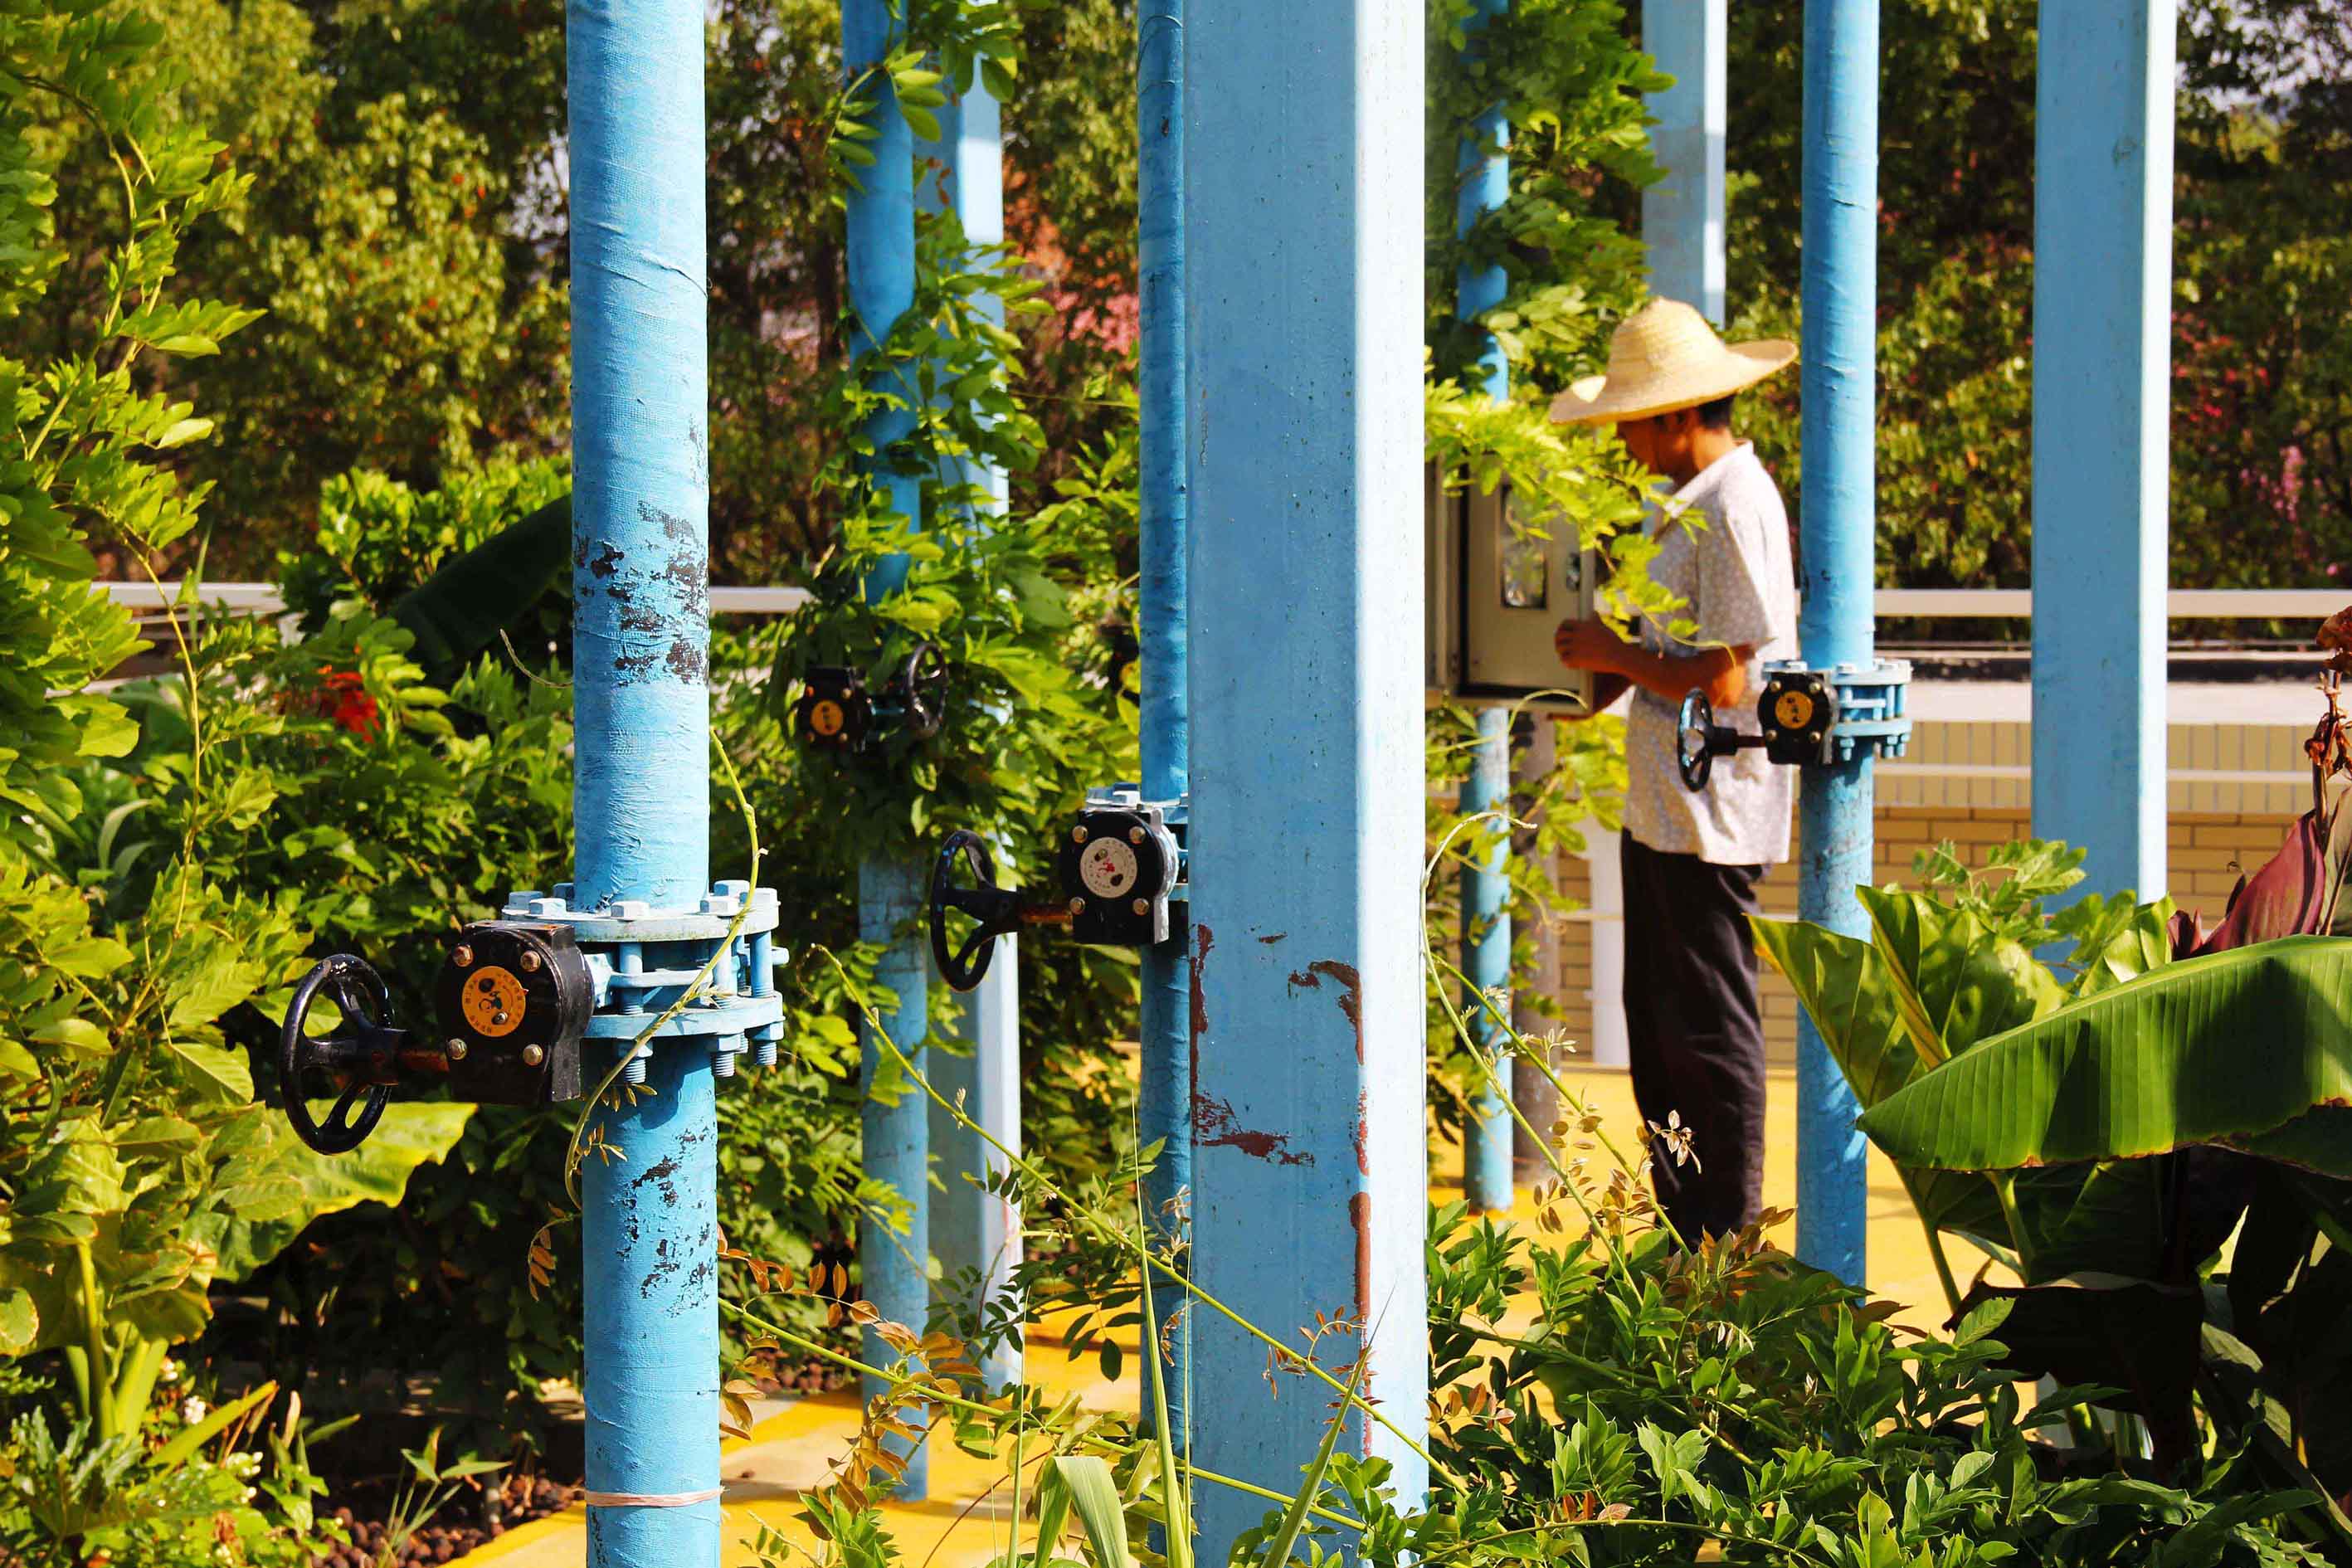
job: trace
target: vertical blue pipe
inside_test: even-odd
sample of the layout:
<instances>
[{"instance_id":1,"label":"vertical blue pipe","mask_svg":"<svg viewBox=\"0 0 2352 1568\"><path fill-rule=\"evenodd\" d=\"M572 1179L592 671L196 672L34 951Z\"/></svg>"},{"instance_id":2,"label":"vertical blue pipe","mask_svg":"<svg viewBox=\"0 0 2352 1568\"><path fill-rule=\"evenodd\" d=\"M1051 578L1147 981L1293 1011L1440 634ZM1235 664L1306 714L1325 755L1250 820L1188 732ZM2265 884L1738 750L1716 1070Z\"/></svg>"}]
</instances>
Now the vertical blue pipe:
<instances>
[{"instance_id":1,"label":"vertical blue pipe","mask_svg":"<svg viewBox=\"0 0 2352 1568\"><path fill-rule=\"evenodd\" d=\"M708 889L709 756L703 15L695 0L571 0L566 16L571 139L575 605L575 903L596 908L625 898L689 910ZM719 1333L716 1273L716 1111L708 1051L687 1040L656 1051L649 1069L652 1095L605 1115L604 1132L628 1157L583 1168L586 1481L591 1493L709 1500L682 1506L593 1506L588 1517L592 1568L672 1568L719 1562Z\"/></svg>"},{"instance_id":2,"label":"vertical blue pipe","mask_svg":"<svg viewBox=\"0 0 2352 1568\"><path fill-rule=\"evenodd\" d=\"M885 1183L908 1200L912 1212L907 1230L896 1231L867 1210L861 1216L857 1244L863 1294L887 1320L920 1331L929 1314L929 1107L922 1091L908 1082L894 1104L880 1104L870 1092L879 1066L888 1058L868 1026L861 1025L864 1081L869 1089L863 1109L863 1168L866 1177ZM898 1005L882 1019L890 1039L920 1071L924 1067L923 1043L928 1030L929 953L924 946L902 937L922 916L927 880L920 867L870 859L859 868L860 940L887 944L877 966L876 980L897 994ZM928 1451L917 1448L897 1491L901 1500L921 1500L928 1496ZM898 1356L869 1327L861 1336L862 1355L870 1365L888 1366ZM863 1391L870 1399L885 1386L869 1376Z\"/></svg>"},{"instance_id":3,"label":"vertical blue pipe","mask_svg":"<svg viewBox=\"0 0 2352 1568\"><path fill-rule=\"evenodd\" d=\"M1814 667L1870 666L1874 658L1875 252L1879 0L1805 0L1803 41L1802 279L1802 603L1800 635L1803 657ZM1801 1259L1860 1286L1866 1264L1866 1144L1854 1125L1859 1105L1809 1019L1800 1019L1797 1248ZM1800 808L1800 918L1852 936L1869 934L1854 889L1873 878L1873 764L1864 758L1805 769Z\"/></svg>"},{"instance_id":4,"label":"vertical blue pipe","mask_svg":"<svg viewBox=\"0 0 2352 1568\"><path fill-rule=\"evenodd\" d=\"M1387 1419L1417 1439L1426 1423L1424 987L1418 953L1420 855L1423 820L1423 6L1388 0L1192 0L1186 13L1185 161L1213 176L1185 182L1192 923L1195 1014L1193 1267L1205 1289L1288 1342L1320 1312L1348 1311L1360 1325L1317 1346L1326 1368L1369 1352L1367 1391ZM1217 1315L1196 1313L1192 1339L1194 1394L1251 1401L1245 1418L1195 1422L1192 1447L1203 1469L1294 1490L1330 1417L1328 1393L1286 1381L1278 1399L1265 1399L1265 1349ZM1411 1449L1385 1427L1349 1413L1340 1439L1349 1452L1391 1460L1401 1509L1419 1507L1427 1476ZM1201 1562L1220 1563L1265 1505L1222 1488L1197 1491Z\"/></svg>"},{"instance_id":5,"label":"vertical blue pipe","mask_svg":"<svg viewBox=\"0 0 2352 1568\"><path fill-rule=\"evenodd\" d=\"M978 1271L981 1304L1003 1300L1023 1254L1019 1211L977 1182L1002 1172L1006 1162L989 1143L936 1105L928 1113L940 1181L930 1204L929 1229L943 1283ZM932 1058L928 1076L995 1141L1017 1153L1020 1146L1018 938L1002 938L991 967L959 1015L955 1029L971 1054ZM943 164L941 179L924 181L917 195L928 210L943 198L956 214L968 241L977 250L997 247L1003 239L1001 119L998 105L978 79L939 111L940 140L917 142L919 153ZM975 491L984 515L1001 515L1009 491L1003 470L980 455L967 454L940 480ZM1021 1380L1024 1357L1018 1344L1000 1341L980 1358L984 1384L992 1390ZM1003 302L992 294L974 300L981 313L1002 326Z\"/></svg>"},{"instance_id":6,"label":"vertical blue pipe","mask_svg":"<svg viewBox=\"0 0 2352 1568\"><path fill-rule=\"evenodd\" d=\"M1509 985L1512 935L1506 863L1508 835L1497 832L1488 851L1461 873L1462 966L1471 984L1464 1003L1474 1039L1490 1058L1510 1037L1488 1009L1487 995ZM1495 1060L1493 1080L1475 1089L1465 1132L1464 1196L1474 1211L1500 1212L1511 1206L1513 1125L1509 1114L1511 1063L1507 1056ZM1498 98L1478 112L1461 144L1457 160L1456 233L1467 237L1486 215L1499 210L1508 199L1508 127ZM1458 803L1465 815L1507 805L1509 788L1509 713L1491 707L1478 712L1478 743ZM1502 303L1508 284L1506 270L1498 261L1477 267L1465 262L1457 268L1457 317L1470 322ZM1508 360L1495 335L1485 332L1477 384L1489 398L1501 403L1510 396ZM1488 20L1507 11L1508 0L1475 0L1476 8L1465 21L1465 64L1475 76L1483 58L1478 38Z\"/></svg>"},{"instance_id":7,"label":"vertical blue pipe","mask_svg":"<svg viewBox=\"0 0 2352 1568\"><path fill-rule=\"evenodd\" d=\"M1474 1042L1493 1061L1494 1079L1475 1088L1465 1131L1464 1196L1473 1212L1502 1212L1512 1205L1514 1125L1509 1113L1512 1066L1508 1055L1496 1056L1510 1045L1509 1002L1504 1001L1502 1020L1492 1010L1492 994L1510 987L1512 924L1505 865L1509 841L1507 830L1488 823L1475 831L1494 835L1490 847L1463 868L1460 879L1462 968L1472 983L1463 1003ZM1477 741L1471 771L1460 792L1459 805L1464 816L1508 806L1510 712L1491 706L1477 712Z\"/></svg>"},{"instance_id":8,"label":"vertical blue pipe","mask_svg":"<svg viewBox=\"0 0 2352 1568\"><path fill-rule=\"evenodd\" d=\"M847 193L845 215L848 293L855 321L850 343L854 356L873 354L912 303L915 277L912 139L887 73L877 71L859 90L874 104L866 121L876 132L866 143L876 162L857 171L861 187ZM885 1106L867 1094L863 1110L865 1172L891 1184L912 1206L910 1229L897 1234L869 1215L861 1221L858 1246L863 1291L887 1319L919 1328L928 1314L929 1110L919 1090ZM920 1066L919 1047L928 1032L928 952L918 930L924 878L915 866L870 861L859 868L861 939L888 943L877 976L897 994L896 1007L882 1022L893 1042ZM874 414L865 432L877 454L873 481L887 491L895 512L919 524L919 477L890 471L883 453L914 428L913 387L879 363L870 374L908 405ZM853 80L886 60L898 37L890 0L842 0L845 70ZM909 566L904 555L892 555L872 567L863 586L869 604L903 588ZM899 1496L917 1501L928 1496L927 1455L918 1450L900 1483ZM861 1025L864 1082L870 1088L884 1054L869 1026ZM862 1347L867 1362L886 1365L895 1354L868 1329Z\"/></svg>"},{"instance_id":9,"label":"vertical blue pipe","mask_svg":"<svg viewBox=\"0 0 2352 1568\"><path fill-rule=\"evenodd\" d=\"M2175 16L2174 0L2045 0L2041 8L2036 133L2035 268L2033 340L2032 827L2038 837L2064 838L2087 848L2085 890L2135 889L2142 900L2160 897L2167 883L2166 627L2170 256Z\"/></svg>"},{"instance_id":10,"label":"vertical blue pipe","mask_svg":"<svg viewBox=\"0 0 2352 1568\"><path fill-rule=\"evenodd\" d=\"M1139 536L1140 745L1141 789L1147 800L1180 800L1189 786L1186 422L1186 307L1184 221L1184 0L1141 0L1138 6ZM1192 1026L1186 931L1141 954L1139 1138L1163 1146L1144 1191L1152 1221L1181 1245L1173 1220L1192 1186ZM1190 1305L1155 1283L1154 1305L1168 1329L1161 1379L1168 1399L1164 1430L1185 1433L1191 1342ZM1141 1405L1148 1420L1159 1422L1146 1368Z\"/></svg>"},{"instance_id":11,"label":"vertical blue pipe","mask_svg":"<svg viewBox=\"0 0 2352 1568\"><path fill-rule=\"evenodd\" d=\"M1653 147L1665 177L1642 194L1642 231L1654 294L1691 304L1719 327L1725 317L1725 250L1726 142L1727 120L1727 0L1643 0L1643 41L1660 70L1675 79L1673 86L1646 99L1656 122L1652 131Z\"/></svg>"}]
</instances>

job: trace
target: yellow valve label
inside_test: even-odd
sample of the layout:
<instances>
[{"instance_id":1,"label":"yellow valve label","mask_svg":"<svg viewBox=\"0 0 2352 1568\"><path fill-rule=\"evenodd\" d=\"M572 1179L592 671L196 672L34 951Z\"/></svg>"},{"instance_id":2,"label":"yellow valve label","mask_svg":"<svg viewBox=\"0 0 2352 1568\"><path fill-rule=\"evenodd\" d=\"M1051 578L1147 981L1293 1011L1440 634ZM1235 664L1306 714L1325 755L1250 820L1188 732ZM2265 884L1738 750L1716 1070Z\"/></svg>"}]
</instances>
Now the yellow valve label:
<instances>
[{"instance_id":1,"label":"yellow valve label","mask_svg":"<svg viewBox=\"0 0 2352 1568\"><path fill-rule=\"evenodd\" d=\"M496 1038L510 1033L521 1025L526 1006L526 993L522 982L504 966L489 965L467 977L461 988L461 1009L468 1026L480 1035Z\"/></svg>"},{"instance_id":2,"label":"yellow valve label","mask_svg":"<svg viewBox=\"0 0 2352 1568\"><path fill-rule=\"evenodd\" d=\"M809 720L812 730L819 736L829 738L842 731L845 720L845 714L841 705L833 700L824 699L813 704Z\"/></svg>"},{"instance_id":3,"label":"yellow valve label","mask_svg":"<svg viewBox=\"0 0 2352 1568\"><path fill-rule=\"evenodd\" d=\"M1791 689L1782 692L1776 701L1774 711L1776 719L1785 729L1801 730L1807 726L1813 718L1815 706L1813 699L1803 691Z\"/></svg>"}]
</instances>

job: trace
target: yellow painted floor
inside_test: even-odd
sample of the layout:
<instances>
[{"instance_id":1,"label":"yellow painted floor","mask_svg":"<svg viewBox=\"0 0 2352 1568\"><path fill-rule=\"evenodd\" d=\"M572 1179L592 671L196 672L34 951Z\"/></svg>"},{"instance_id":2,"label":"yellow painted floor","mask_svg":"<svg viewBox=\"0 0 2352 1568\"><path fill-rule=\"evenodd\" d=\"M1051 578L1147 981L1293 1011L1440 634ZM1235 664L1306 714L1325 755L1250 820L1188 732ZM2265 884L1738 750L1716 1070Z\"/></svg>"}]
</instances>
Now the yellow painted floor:
<instances>
[{"instance_id":1,"label":"yellow painted floor","mask_svg":"<svg viewBox=\"0 0 2352 1568\"><path fill-rule=\"evenodd\" d=\"M822 1483L857 1426L855 1395L842 1393L788 1405L755 1424L751 1440L727 1443L722 1466L729 1568L752 1563L749 1544L763 1522L804 1543L808 1536L794 1518L801 1491ZM1010 1499L995 1489L1004 1477L1002 1464L986 1464L943 1442L932 1447L930 1501L887 1503L883 1515L908 1568L980 1568L1005 1548ZM1926 1330L1943 1320L1942 1298L1920 1227L1891 1166L1873 1151L1869 1184L1869 1281L1875 1293L1910 1307L1900 1320ZM459 1561L504 1568L580 1568L584 1562L585 1510L577 1508L519 1528ZM1093 1355L1073 1363L1048 1328L1028 1336L1029 1381L1102 1410L1134 1410L1137 1388L1131 1376L1114 1383L1102 1379ZM1794 1075L1783 1069L1770 1076L1766 1177L1767 1207L1791 1208L1794 1185ZM1563 1076L1603 1116L1623 1147L1638 1131L1629 1081L1621 1070L1580 1067ZM1445 1202L1460 1197L1458 1152L1435 1150L1433 1197ZM1956 1245L1949 1259L1964 1283L1981 1260L1970 1248Z\"/></svg>"}]
</instances>

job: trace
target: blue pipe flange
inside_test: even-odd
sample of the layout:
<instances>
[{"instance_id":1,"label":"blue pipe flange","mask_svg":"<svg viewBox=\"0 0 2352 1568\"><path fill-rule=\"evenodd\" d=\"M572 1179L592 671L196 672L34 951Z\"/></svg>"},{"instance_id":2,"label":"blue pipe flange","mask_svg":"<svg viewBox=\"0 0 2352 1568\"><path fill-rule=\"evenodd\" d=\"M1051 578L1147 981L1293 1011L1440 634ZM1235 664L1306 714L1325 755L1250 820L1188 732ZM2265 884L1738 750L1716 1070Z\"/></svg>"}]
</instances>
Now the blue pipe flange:
<instances>
[{"instance_id":1,"label":"blue pipe flange","mask_svg":"<svg viewBox=\"0 0 2352 1568\"><path fill-rule=\"evenodd\" d=\"M1777 661L1765 667L1766 686L1758 704L1767 752L1776 762L1843 764L1859 756L1899 757L1906 751L1912 727L1905 703L1912 669L1907 660L1876 659L1867 668L1848 663L1827 668L1809 667L1796 661Z\"/></svg>"},{"instance_id":2,"label":"blue pipe flange","mask_svg":"<svg viewBox=\"0 0 2352 1568\"><path fill-rule=\"evenodd\" d=\"M737 1057L749 1048L759 1067L775 1064L782 1036L782 1000L775 988L774 971L789 961L789 952L772 942L779 910L775 891L735 879L717 881L693 910L658 909L646 901L622 900L598 909L574 909L572 885L561 883L549 894L517 892L506 900L504 918L562 924L570 930L587 959L594 984L594 1008L584 1028L586 1037L629 1041L652 1033L623 1069L627 1081L643 1082L652 1039L688 1037L707 1040L717 1077L733 1077ZM661 1021L723 943L726 949L700 993L665 1022Z\"/></svg>"}]
</instances>

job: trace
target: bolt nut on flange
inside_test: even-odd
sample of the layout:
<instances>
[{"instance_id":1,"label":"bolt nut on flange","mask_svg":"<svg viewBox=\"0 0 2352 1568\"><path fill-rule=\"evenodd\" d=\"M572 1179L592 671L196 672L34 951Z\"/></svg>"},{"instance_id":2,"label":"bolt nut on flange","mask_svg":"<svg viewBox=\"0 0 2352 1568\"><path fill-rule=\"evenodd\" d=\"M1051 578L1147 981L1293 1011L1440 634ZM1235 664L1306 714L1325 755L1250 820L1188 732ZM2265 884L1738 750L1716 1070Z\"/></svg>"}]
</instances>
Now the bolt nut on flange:
<instances>
[{"instance_id":1,"label":"bolt nut on flange","mask_svg":"<svg viewBox=\"0 0 2352 1568\"><path fill-rule=\"evenodd\" d=\"M539 953L531 950L525 950L520 956L519 962L521 969L527 973L536 973L542 967L542 961Z\"/></svg>"},{"instance_id":2,"label":"bolt nut on flange","mask_svg":"<svg viewBox=\"0 0 2352 1568\"><path fill-rule=\"evenodd\" d=\"M542 1047L534 1043L525 1047L520 1054L526 1065L535 1068L542 1064L545 1058L545 1052Z\"/></svg>"},{"instance_id":3,"label":"bolt nut on flange","mask_svg":"<svg viewBox=\"0 0 2352 1568\"><path fill-rule=\"evenodd\" d=\"M1070 899L1068 905L1069 911L1073 916L1081 915L1085 912L1087 902L1085 899L1081 897Z\"/></svg>"},{"instance_id":4,"label":"bolt nut on flange","mask_svg":"<svg viewBox=\"0 0 2352 1568\"><path fill-rule=\"evenodd\" d=\"M466 1042L461 1038L450 1037L445 1043L446 1053L452 1061L458 1061L466 1058L468 1047Z\"/></svg>"},{"instance_id":5,"label":"bolt nut on flange","mask_svg":"<svg viewBox=\"0 0 2352 1568\"><path fill-rule=\"evenodd\" d=\"M1087 829L1083 825L1073 827L1071 835L1073 843L1081 844L1087 842L1088 836Z\"/></svg>"},{"instance_id":6,"label":"bolt nut on flange","mask_svg":"<svg viewBox=\"0 0 2352 1568\"><path fill-rule=\"evenodd\" d=\"M469 944L462 943L453 950L451 956L452 962L459 968L468 967L473 963L475 956L473 950Z\"/></svg>"}]
</instances>

